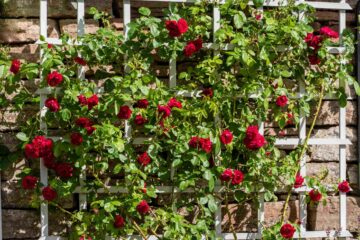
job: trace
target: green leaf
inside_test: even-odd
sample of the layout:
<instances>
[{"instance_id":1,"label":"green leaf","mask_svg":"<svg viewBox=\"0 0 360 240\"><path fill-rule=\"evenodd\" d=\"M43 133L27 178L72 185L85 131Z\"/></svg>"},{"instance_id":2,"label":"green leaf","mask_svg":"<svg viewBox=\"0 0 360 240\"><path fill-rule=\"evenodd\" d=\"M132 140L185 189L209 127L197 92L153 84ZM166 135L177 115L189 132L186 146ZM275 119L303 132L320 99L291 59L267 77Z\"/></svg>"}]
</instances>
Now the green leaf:
<instances>
[{"instance_id":1,"label":"green leaf","mask_svg":"<svg viewBox=\"0 0 360 240\"><path fill-rule=\"evenodd\" d=\"M209 210L213 213L216 212L217 208L217 205L215 200L213 196L212 195L208 195L208 206Z\"/></svg>"},{"instance_id":2,"label":"green leaf","mask_svg":"<svg viewBox=\"0 0 360 240\"><path fill-rule=\"evenodd\" d=\"M356 81L354 81L353 84L355 91L358 96L360 96L360 87L358 82Z\"/></svg>"},{"instance_id":3,"label":"green leaf","mask_svg":"<svg viewBox=\"0 0 360 240\"><path fill-rule=\"evenodd\" d=\"M347 97L345 91L346 90L342 87L340 87L337 92L337 95L340 107L346 107L347 103Z\"/></svg>"},{"instance_id":4,"label":"green leaf","mask_svg":"<svg viewBox=\"0 0 360 240\"><path fill-rule=\"evenodd\" d=\"M239 11L236 15L235 13L233 20L234 20L234 24L237 29L239 29L243 26L246 21L246 17L244 13L241 11Z\"/></svg>"},{"instance_id":5,"label":"green leaf","mask_svg":"<svg viewBox=\"0 0 360 240\"><path fill-rule=\"evenodd\" d=\"M59 112L61 112L61 116L63 121L69 121L71 118L71 111L68 109L63 109Z\"/></svg>"},{"instance_id":6,"label":"green leaf","mask_svg":"<svg viewBox=\"0 0 360 240\"><path fill-rule=\"evenodd\" d=\"M25 133L21 132L20 132L16 134L16 137L20 140L24 142L30 141L29 140L29 139Z\"/></svg>"},{"instance_id":7,"label":"green leaf","mask_svg":"<svg viewBox=\"0 0 360 240\"><path fill-rule=\"evenodd\" d=\"M140 7L139 9L139 13L142 15L146 16L150 16L151 12L152 11L148 8L144 7Z\"/></svg>"}]
</instances>

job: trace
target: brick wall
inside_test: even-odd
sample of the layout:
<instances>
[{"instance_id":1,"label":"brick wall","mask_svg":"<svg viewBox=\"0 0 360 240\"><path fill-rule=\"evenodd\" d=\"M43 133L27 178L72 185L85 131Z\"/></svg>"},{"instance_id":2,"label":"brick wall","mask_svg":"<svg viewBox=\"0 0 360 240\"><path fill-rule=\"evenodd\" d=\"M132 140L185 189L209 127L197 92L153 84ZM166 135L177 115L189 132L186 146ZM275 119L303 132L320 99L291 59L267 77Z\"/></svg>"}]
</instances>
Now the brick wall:
<instances>
[{"instance_id":1,"label":"brick wall","mask_svg":"<svg viewBox=\"0 0 360 240\"><path fill-rule=\"evenodd\" d=\"M10 48L10 52L14 58L25 59L29 61L37 61L39 57L39 49L35 43L38 38L39 30L39 0L1 0L5 2L0 17L0 43ZM16 175L22 168L32 164L20 158L17 163L8 170L1 173L1 186L3 221L3 239L35 239L39 238L40 212L30 206L28 197L22 195L16 182ZM76 11L68 0L49 0L49 24L48 33L50 37L57 37L64 32L76 36ZM308 175L314 175L325 169L329 169L329 176L325 179L325 183L337 183L339 174L338 163L338 146L313 146L308 153ZM353 144L347 147L347 155L348 167L347 173L353 189L357 189L358 183L357 146L357 106L356 97L353 92L349 90L350 96L354 99L349 102L347 109L347 135ZM13 151L17 143L15 135L19 127L24 121L28 115L33 113L37 106L28 106L25 112L19 113L10 111L6 109L0 109L0 144L4 145ZM339 212L338 205L338 196L329 196L327 207L308 208L308 230L337 229ZM319 118L316 125L315 137L338 137L338 104L334 101L325 101ZM238 231L245 231L256 230L256 208L250 203L240 206L234 204L230 205L233 215L231 220ZM112 12L119 18L113 19L112 23L120 32L122 28L122 2L114 3L110 0L86 0L86 7L94 6L101 10ZM360 211L360 198L356 190L348 195L348 226L352 232L360 231L359 221ZM266 224L271 224L277 221L282 208L285 194L279 193L279 202L269 202L265 204L265 214ZM50 209L50 232L57 235L67 230L66 219L63 214ZM337 29L338 23L338 12L330 11L319 11L317 14L319 23L315 27L325 24ZM290 203L289 214L291 221L296 221L298 217L298 202L294 196ZM90 19L86 19L86 33L94 33L98 28L98 24ZM160 6L167 4L161 3L149 3L154 15L161 16ZM162 78L168 77L167 67L157 65L158 76ZM350 12L347 16L347 25L354 28L355 24L355 14ZM77 206L75 200L70 199L65 204L66 208L74 210ZM223 230L229 230L229 218L223 217ZM138 14L136 10L140 3L134 2L132 12L134 17ZM276 134L279 130L269 125L269 131ZM285 134L290 135L295 134L294 129L287 129ZM350 0L351 7L355 7L357 0ZM35 91L35 85L31 88Z\"/></svg>"}]
</instances>

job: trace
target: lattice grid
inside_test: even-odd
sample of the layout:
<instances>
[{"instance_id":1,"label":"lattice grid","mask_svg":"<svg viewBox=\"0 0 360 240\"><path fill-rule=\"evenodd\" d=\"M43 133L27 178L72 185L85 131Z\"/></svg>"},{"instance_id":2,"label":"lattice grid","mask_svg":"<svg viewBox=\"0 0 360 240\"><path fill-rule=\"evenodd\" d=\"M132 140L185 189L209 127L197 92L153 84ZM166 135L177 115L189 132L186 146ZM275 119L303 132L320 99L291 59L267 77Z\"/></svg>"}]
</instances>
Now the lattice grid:
<instances>
[{"instance_id":1,"label":"lattice grid","mask_svg":"<svg viewBox=\"0 0 360 240\"><path fill-rule=\"evenodd\" d=\"M299 214L301 222L300 228L300 232L296 232L294 238L338 237L342 239L352 236L350 232L346 230L346 193L340 193L340 214L339 219L340 227L340 231L306 231L306 225L307 213L306 194L309 190L306 186L292 190L299 194ZM346 137L346 108L339 108L339 138L311 138L308 145L332 145L339 146L339 177L341 181L346 179L346 145L352 144ZM297 3L307 3L317 9L339 10L339 29L340 33L346 28L346 11L351 9L350 5L344 0L340 0L340 2L309 2L301 0L297 0ZM300 121L298 138L291 138L277 139L275 145L280 146L296 146L302 143L306 137L306 119L303 113L300 113ZM264 197L260 194L258 213L258 232L245 232L237 233L237 239L261 239L262 235L262 222L264 222ZM44 42L61 45L61 39L47 38L47 22L48 0L40 0L40 35L46 38ZM62 239L61 237L48 235L48 203L41 203L41 240L58 240ZM72 0L74 5L77 9L77 32L78 36L84 35L85 29L85 0ZM41 112L40 125L40 129L46 133L47 129L46 123L41 120L45 115L47 110L44 103L48 95L60 89L42 88L37 91L41 98L40 105ZM221 202L217 201L218 209L215 215L214 223L217 236L223 239L233 239L233 233L223 233L221 227L222 214L221 211ZM87 206L86 192L82 187L86 178L85 169L80 176L80 184L73 193L79 193L79 206L80 210L86 210ZM126 26L131 20L131 0L123 0L124 35L127 36L127 30ZM176 58L169 61L169 87L172 88L176 87ZM169 186L158 186L156 189L157 194L179 192L190 192L194 190L188 189L181 191L176 187ZM220 12L219 7L215 4L213 8L213 34L220 28ZM48 171L41 159L40 168L40 180L42 184L48 185ZM191 3L196 0L136 0L146 2ZM269 0L265 2L264 6L269 7L276 7L285 1L274 0ZM175 94L187 97L199 96L199 91L186 92L179 91ZM212 49L216 55L219 50L219 46L214 43L207 43L203 45L207 48ZM125 138L131 139L131 125L126 121L125 128ZM110 191L114 193L126 193L127 189L123 187L111 187ZM344 51L344 47L332 47L327 50L335 54L340 54ZM304 157L301 161L301 175L306 176L306 161ZM295 98L300 98L306 94L303 84L300 84L299 94ZM145 143L146 139L142 138L134 138L132 143L137 144ZM79 67L78 73L78 77L84 79L84 67ZM260 133L264 133L264 123L259 122ZM223 189L218 181L215 191L219 192ZM141 239L141 236L128 236L127 239ZM227 44L222 50L231 49L231 44ZM171 178L173 178L175 170L171 168ZM326 99L335 99L334 96L326 96ZM101 93L104 89L96 89L97 93ZM149 236L148 239L158 239L154 236ZM221 0L218 4L223 4L225 0ZM345 82L340 82L340 86L344 86ZM99 192L104 192L104 189L100 189ZM44 43L42 40L37 43ZM59 139L55 136L54 140Z\"/></svg>"}]
</instances>

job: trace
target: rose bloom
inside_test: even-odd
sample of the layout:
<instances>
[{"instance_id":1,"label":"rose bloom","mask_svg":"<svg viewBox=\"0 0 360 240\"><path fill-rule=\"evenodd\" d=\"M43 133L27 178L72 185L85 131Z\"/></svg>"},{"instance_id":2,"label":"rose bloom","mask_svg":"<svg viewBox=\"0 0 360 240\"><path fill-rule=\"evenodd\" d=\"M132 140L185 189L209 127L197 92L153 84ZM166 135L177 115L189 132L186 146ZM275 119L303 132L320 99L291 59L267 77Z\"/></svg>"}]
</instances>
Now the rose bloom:
<instances>
[{"instance_id":1,"label":"rose bloom","mask_svg":"<svg viewBox=\"0 0 360 240\"><path fill-rule=\"evenodd\" d=\"M13 72L11 73L16 74L20 71L21 63L19 59L15 59L11 61L13 62L12 63L10 68L10 72Z\"/></svg>"},{"instance_id":2,"label":"rose bloom","mask_svg":"<svg viewBox=\"0 0 360 240\"><path fill-rule=\"evenodd\" d=\"M321 63L321 59L315 54L311 55L309 55L308 58L311 65L317 65Z\"/></svg>"},{"instance_id":3,"label":"rose bloom","mask_svg":"<svg viewBox=\"0 0 360 240\"><path fill-rule=\"evenodd\" d=\"M232 169L225 169L221 175L220 176L220 180L224 182L226 182L230 181L233 177L233 173Z\"/></svg>"},{"instance_id":4,"label":"rose bloom","mask_svg":"<svg viewBox=\"0 0 360 240\"><path fill-rule=\"evenodd\" d=\"M115 214L115 217L113 225L116 228L123 228L125 225L125 220L122 216L117 214L116 216Z\"/></svg>"},{"instance_id":5,"label":"rose bloom","mask_svg":"<svg viewBox=\"0 0 360 240\"><path fill-rule=\"evenodd\" d=\"M295 227L294 227L290 224L287 223L282 226L280 230L280 234L281 234L283 238L288 239L294 238L293 237L293 236L296 231Z\"/></svg>"},{"instance_id":6,"label":"rose bloom","mask_svg":"<svg viewBox=\"0 0 360 240\"><path fill-rule=\"evenodd\" d=\"M255 17L256 20L259 21L262 19L262 14L256 14Z\"/></svg>"},{"instance_id":7,"label":"rose bloom","mask_svg":"<svg viewBox=\"0 0 360 240\"><path fill-rule=\"evenodd\" d=\"M22 180L22 188L26 190L30 190L35 188L37 184L38 180L38 178L34 176L25 176Z\"/></svg>"},{"instance_id":8,"label":"rose bloom","mask_svg":"<svg viewBox=\"0 0 360 240\"><path fill-rule=\"evenodd\" d=\"M98 105L99 101L99 100L98 96L94 94L95 95L93 95L89 98L87 100L88 109L91 110L94 106Z\"/></svg>"},{"instance_id":9,"label":"rose bloom","mask_svg":"<svg viewBox=\"0 0 360 240\"><path fill-rule=\"evenodd\" d=\"M26 158L31 159L42 157L44 157L48 155L52 152L53 144L52 140L47 138L43 136L36 136L32 141L31 143L25 145L25 150L24 148Z\"/></svg>"},{"instance_id":10,"label":"rose bloom","mask_svg":"<svg viewBox=\"0 0 360 240\"><path fill-rule=\"evenodd\" d=\"M165 21L165 25L167 30L169 31L169 35L172 37L178 37L185 33L188 29L188 25L186 21L186 20L182 19L182 18L177 21L173 20L169 20Z\"/></svg>"},{"instance_id":11,"label":"rose bloom","mask_svg":"<svg viewBox=\"0 0 360 240\"><path fill-rule=\"evenodd\" d=\"M145 153L140 154L137 159L138 163L145 167L146 166L151 162L151 159L147 152L143 152Z\"/></svg>"},{"instance_id":12,"label":"rose bloom","mask_svg":"<svg viewBox=\"0 0 360 240\"><path fill-rule=\"evenodd\" d=\"M287 99L286 95L281 95L283 96L278 96L276 100L276 105L280 107L283 107L287 105L288 103L288 97Z\"/></svg>"},{"instance_id":13,"label":"rose bloom","mask_svg":"<svg viewBox=\"0 0 360 240\"><path fill-rule=\"evenodd\" d=\"M304 182L304 178L299 174L297 174L295 179L294 188L298 188L302 186Z\"/></svg>"},{"instance_id":14,"label":"rose bloom","mask_svg":"<svg viewBox=\"0 0 360 240\"><path fill-rule=\"evenodd\" d=\"M212 143L210 139L211 138L200 138L199 141L201 149L207 153L210 153L212 150Z\"/></svg>"},{"instance_id":15,"label":"rose bloom","mask_svg":"<svg viewBox=\"0 0 360 240\"><path fill-rule=\"evenodd\" d=\"M206 97L212 98L213 96L213 89L211 88L205 88L204 90L203 88L202 95L204 96L208 96Z\"/></svg>"},{"instance_id":16,"label":"rose bloom","mask_svg":"<svg viewBox=\"0 0 360 240\"><path fill-rule=\"evenodd\" d=\"M79 57L75 57L74 60L77 64L84 66L88 65L87 64L87 63L83 58Z\"/></svg>"},{"instance_id":17,"label":"rose bloom","mask_svg":"<svg viewBox=\"0 0 360 240\"><path fill-rule=\"evenodd\" d=\"M199 137L195 136L196 137L192 137L189 142L188 144L190 148L197 148L198 146L199 141Z\"/></svg>"},{"instance_id":18,"label":"rose bloom","mask_svg":"<svg viewBox=\"0 0 360 240\"><path fill-rule=\"evenodd\" d=\"M53 153L51 153L46 156L44 156L42 160L43 160L44 166L48 168L49 169L55 169L56 165L55 161L55 157Z\"/></svg>"},{"instance_id":19,"label":"rose bloom","mask_svg":"<svg viewBox=\"0 0 360 240\"><path fill-rule=\"evenodd\" d=\"M192 56L193 54L197 52L197 50L195 44L192 42L188 42L183 51L185 56L188 57Z\"/></svg>"},{"instance_id":20,"label":"rose bloom","mask_svg":"<svg viewBox=\"0 0 360 240\"><path fill-rule=\"evenodd\" d=\"M231 131L227 129L225 129L222 133L220 137L220 141L224 144L226 145L231 143L233 139L233 135Z\"/></svg>"},{"instance_id":21,"label":"rose bloom","mask_svg":"<svg viewBox=\"0 0 360 240\"><path fill-rule=\"evenodd\" d=\"M309 193L309 195L310 199L314 202L319 202L321 200L322 196L322 194L317 190L312 189Z\"/></svg>"},{"instance_id":22,"label":"rose bloom","mask_svg":"<svg viewBox=\"0 0 360 240\"><path fill-rule=\"evenodd\" d=\"M149 103L147 99L141 99L139 100L135 103L135 107L138 108L146 109L148 107Z\"/></svg>"},{"instance_id":23,"label":"rose bloom","mask_svg":"<svg viewBox=\"0 0 360 240\"><path fill-rule=\"evenodd\" d=\"M244 178L244 174L239 170L233 170L233 176L231 184L234 185L238 185L242 182Z\"/></svg>"},{"instance_id":24,"label":"rose bloom","mask_svg":"<svg viewBox=\"0 0 360 240\"><path fill-rule=\"evenodd\" d=\"M151 211L150 207L146 201L147 200L143 200L136 206L136 210L141 214L144 215L150 212Z\"/></svg>"},{"instance_id":25,"label":"rose bloom","mask_svg":"<svg viewBox=\"0 0 360 240\"><path fill-rule=\"evenodd\" d=\"M62 178L68 178L72 177L73 173L73 168L71 164L67 163L57 163L55 169L57 176L61 177Z\"/></svg>"},{"instance_id":26,"label":"rose bloom","mask_svg":"<svg viewBox=\"0 0 360 240\"><path fill-rule=\"evenodd\" d=\"M171 108L165 105L165 106L158 105L158 110L159 114L162 118L166 118L170 116L171 112Z\"/></svg>"},{"instance_id":27,"label":"rose bloom","mask_svg":"<svg viewBox=\"0 0 360 240\"><path fill-rule=\"evenodd\" d=\"M119 119L129 119L131 117L132 111L129 107L130 106L124 105L122 106L121 106L119 111L118 115L117 115Z\"/></svg>"},{"instance_id":28,"label":"rose bloom","mask_svg":"<svg viewBox=\"0 0 360 240\"><path fill-rule=\"evenodd\" d=\"M83 141L82 135L80 133L76 132L75 132L73 133L72 133L70 137L71 141L72 144L78 146L79 144L80 146Z\"/></svg>"},{"instance_id":29,"label":"rose bloom","mask_svg":"<svg viewBox=\"0 0 360 240\"><path fill-rule=\"evenodd\" d=\"M350 192L351 189L350 188L349 182L348 182L345 180L343 181L342 182L338 184L338 190L343 193L347 193Z\"/></svg>"},{"instance_id":30,"label":"rose bloom","mask_svg":"<svg viewBox=\"0 0 360 240\"><path fill-rule=\"evenodd\" d=\"M47 81L49 86L54 87L55 87L60 84L63 80L63 78L62 74L61 74L56 71L54 71L52 72L47 75Z\"/></svg>"},{"instance_id":31,"label":"rose bloom","mask_svg":"<svg viewBox=\"0 0 360 240\"><path fill-rule=\"evenodd\" d=\"M44 187L42 191L42 194L45 200L50 201L54 200L57 196L57 192L52 188L49 186L45 187Z\"/></svg>"},{"instance_id":32,"label":"rose bloom","mask_svg":"<svg viewBox=\"0 0 360 240\"><path fill-rule=\"evenodd\" d=\"M246 131L246 136L243 141L243 142L248 149L252 150L256 150L260 148L266 144L266 141L264 137L258 131L258 127L254 125L253 126L249 126Z\"/></svg>"},{"instance_id":33,"label":"rose bloom","mask_svg":"<svg viewBox=\"0 0 360 240\"><path fill-rule=\"evenodd\" d=\"M82 94L77 97L78 99L78 103L79 101L80 105L84 106L88 104L87 102L87 98Z\"/></svg>"},{"instance_id":34,"label":"rose bloom","mask_svg":"<svg viewBox=\"0 0 360 240\"><path fill-rule=\"evenodd\" d=\"M142 125L146 123L147 121L147 119L146 119L139 114L135 116L134 123L137 125Z\"/></svg>"},{"instance_id":35,"label":"rose bloom","mask_svg":"<svg viewBox=\"0 0 360 240\"><path fill-rule=\"evenodd\" d=\"M92 126L89 126L85 127L85 128L87 132L87 135L91 135L96 129L96 128Z\"/></svg>"},{"instance_id":36,"label":"rose bloom","mask_svg":"<svg viewBox=\"0 0 360 240\"><path fill-rule=\"evenodd\" d=\"M181 109L182 107L182 103L175 98L172 98L168 101L167 106L171 108L171 109L175 107L176 108L177 108Z\"/></svg>"},{"instance_id":37,"label":"rose bloom","mask_svg":"<svg viewBox=\"0 0 360 240\"><path fill-rule=\"evenodd\" d=\"M49 98L45 101L45 106L52 112L58 112L60 108L60 104L58 102L56 98L51 97Z\"/></svg>"},{"instance_id":38,"label":"rose bloom","mask_svg":"<svg viewBox=\"0 0 360 240\"><path fill-rule=\"evenodd\" d=\"M287 122L285 123L289 124L293 124L293 115L291 113L287 113Z\"/></svg>"},{"instance_id":39,"label":"rose bloom","mask_svg":"<svg viewBox=\"0 0 360 240\"><path fill-rule=\"evenodd\" d=\"M330 38L339 38L339 36L338 32L337 32L333 30L329 27L327 26L325 26L320 29L320 34L326 36Z\"/></svg>"},{"instance_id":40,"label":"rose bloom","mask_svg":"<svg viewBox=\"0 0 360 240\"><path fill-rule=\"evenodd\" d=\"M312 33L308 33L304 40L307 44L308 46L313 48L315 50L319 49L322 42L322 40L321 36L315 35Z\"/></svg>"},{"instance_id":41,"label":"rose bloom","mask_svg":"<svg viewBox=\"0 0 360 240\"><path fill-rule=\"evenodd\" d=\"M196 48L196 52L197 51L201 50L203 46L203 42L201 38L199 38L191 42L195 45Z\"/></svg>"},{"instance_id":42,"label":"rose bloom","mask_svg":"<svg viewBox=\"0 0 360 240\"><path fill-rule=\"evenodd\" d=\"M75 124L80 127L84 128L88 127L92 125L92 123L90 119L85 117L80 117L76 120Z\"/></svg>"},{"instance_id":43,"label":"rose bloom","mask_svg":"<svg viewBox=\"0 0 360 240\"><path fill-rule=\"evenodd\" d=\"M82 236L78 239L81 240L93 240L91 239L93 238L89 237L86 239L86 236Z\"/></svg>"}]
</instances>

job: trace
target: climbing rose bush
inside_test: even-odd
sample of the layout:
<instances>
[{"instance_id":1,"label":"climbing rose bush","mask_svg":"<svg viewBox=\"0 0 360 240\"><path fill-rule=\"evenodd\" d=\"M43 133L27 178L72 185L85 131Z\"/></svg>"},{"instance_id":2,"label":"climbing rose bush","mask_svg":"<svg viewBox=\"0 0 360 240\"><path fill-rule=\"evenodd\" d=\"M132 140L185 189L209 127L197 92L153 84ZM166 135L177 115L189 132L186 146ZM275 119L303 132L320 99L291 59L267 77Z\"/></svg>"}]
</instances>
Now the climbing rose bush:
<instances>
[{"instance_id":1,"label":"climbing rose bush","mask_svg":"<svg viewBox=\"0 0 360 240\"><path fill-rule=\"evenodd\" d=\"M191 5L172 5L164 11L164 19L152 17L150 9L139 8L140 16L128 25L127 39L110 27L108 15L91 8L90 13L105 26L96 32L77 39L82 45L68 44L75 41L67 36L62 37L63 46L42 43L43 59L41 65L9 59L7 55L1 52L1 92L15 93L21 79L42 78L37 87L49 89L44 106L47 112L41 120L47 124L47 131L39 127L39 112L24 125L18 137L22 142L22 153L33 167L40 161L49 170L49 181L46 185L39 181L37 169L26 168L21 175L21 185L26 194L33 194L33 206L39 206L43 201L69 215L71 224L70 239L84 239L103 240L105 236L118 237L134 234L143 236L158 235L162 239L200 239L203 234L209 239L216 239L214 228L214 215L221 202L229 216L228 205L230 200L240 205L247 202L256 204L260 194L268 201L277 199L276 191L286 189L291 194L292 189L304 186L311 190L306 198L310 204L326 203L326 187L321 184L322 177L304 177L299 174L301 160L306 152L308 141L291 151L283 151L274 146L276 138L284 135L284 128L298 128L300 114L312 115L315 122L324 96L330 93L338 98L340 106L346 106L345 88L335 82L341 80L354 87L360 93L358 83L349 75L353 68L348 64L353 52L352 35L346 31L340 35L329 27L311 28L314 9L304 4L296 5L291 0L288 5L260 13L245 0L229 1L220 6L222 19L220 28L213 35L211 10L214 4L203 0ZM286 221L286 202L282 219L272 226L264 226L264 239L292 239L298 224ZM167 64L174 58L185 67L177 68L177 86L170 89L168 81L160 78L154 66ZM70 212L63 208L64 201L80 189L87 194L87 209ZM24 109L24 100L39 104L39 97L25 89L20 89L12 104L16 109ZM330 54L326 48L339 45L339 37L347 51L336 55ZM156 186L172 186L173 192L164 197L156 191ZM350 192L350 185L345 181L334 187L341 192ZM296 93L302 84L308 93L296 101ZM81 66L86 72L83 80L77 73ZM4 93L0 104L10 106ZM210 50L207 44L214 39L216 44ZM263 1L254 1L256 7L261 7ZM221 194L216 191L218 183L222 185ZM298 22L299 13L303 13L303 21ZM183 211L189 212L189 217L184 217ZM179 94L184 91L188 97ZM314 128L311 122L309 132ZM230 230L235 233L231 223Z\"/></svg>"}]
</instances>

